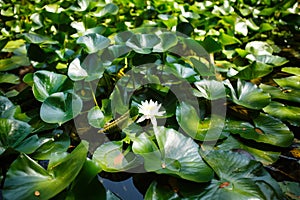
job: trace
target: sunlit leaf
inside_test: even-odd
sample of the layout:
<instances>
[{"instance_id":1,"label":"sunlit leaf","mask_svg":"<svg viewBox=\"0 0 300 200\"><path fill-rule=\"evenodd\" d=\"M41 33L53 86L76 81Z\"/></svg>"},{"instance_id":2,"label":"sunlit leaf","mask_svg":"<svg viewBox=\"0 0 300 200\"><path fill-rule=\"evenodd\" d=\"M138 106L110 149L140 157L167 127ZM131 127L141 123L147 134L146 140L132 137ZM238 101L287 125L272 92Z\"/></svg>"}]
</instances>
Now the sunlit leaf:
<instances>
[{"instance_id":1,"label":"sunlit leaf","mask_svg":"<svg viewBox=\"0 0 300 200\"><path fill-rule=\"evenodd\" d=\"M68 70L68 76L69 76L71 80L76 81L82 80L83 79L88 76L88 75L85 69L82 68L80 64L80 60L77 58L73 60L70 64Z\"/></svg>"},{"instance_id":2,"label":"sunlit leaf","mask_svg":"<svg viewBox=\"0 0 300 200\"><path fill-rule=\"evenodd\" d=\"M278 102L272 101L269 105L262 109L265 111L265 112L271 115L284 121L288 121L290 123L295 126L300 126L300 108L295 106L289 106Z\"/></svg>"},{"instance_id":3,"label":"sunlit leaf","mask_svg":"<svg viewBox=\"0 0 300 200\"><path fill-rule=\"evenodd\" d=\"M260 109L264 107L270 103L271 98L269 94L264 92L263 90L259 88L255 85L249 82L238 80L237 85L237 90L235 90L231 84L227 81L224 83L230 88L231 92L233 101L237 104L240 105L253 109Z\"/></svg>"},{"instance_id":4,"label":"sunlit leaf","mask_svg":"<svg viewBox=\"0 0 300 200\"><path fill-rule=\"evenodd\" d=\"M99 34L95 33L91 33L80 37L76 40L77 43L82 45L88 53L94 53L103 49L109 46L110 42L111 41L107 38Z\"/></svg>"},{"instance_id":5,"label":"sunlit leaf","mask_svg":"<svg viewBox=\"0 0 300 200\"><path fill-rule=\"evenodd\" d=\"M80 112L82 108L83 104L81 99L75 94L69 93L58 92L51 95L44 101L41 107L40 111L40 115L42 120L48 123L57 123L61 124L66 122L77 116Z\"/></svg>"},{"instance_id":6,"label":"sunlit leaf","mask_svg":"<svg viewBox=\"0 0 300 200\"><path fill-rule=\"evenodd\" d=\"M262 113L257 117L253 119L254 126L249 122L233 120L229 120L226 127L226 130L234 134L238 134L243 138L255 140L255 141L269 144L277 146L286 147L292 143L294 136L293 134L285 124L278 119Z\"/></svg>"},{"instance_id":7,"label":"sunlit leaf","mask_svg":"<svg viewBox=\"0 0 300 200\"><path fill-rule=\"evenodd\" d=\"M3 194L4 199L49 199L57 194L66 188L75 178L78 174L84 164L86 159L87 149L87 143L81 143L72 153L65 156L58 157L54 163L49 165L47 170L45 169L32 159L25 154L21 154L17 160L13 163L7 173L4 185Z\"/></svg>"},{"instance_id":8,"label":"sunlit leaf","mask_svg":"<svg viewBox=\"0 0 300 200\"><path fill-rule=\"evenodd\" d=\"M35 72L33 76L33 82L34 80L33 89L33 93L34 95L37 100L42 102L46 100L51 94L69 89L70 87L70 83L69 85L67 77L66 75L58 74L57 73L44 70L40 70L36 72Z\"/></svg>"},{"instance_id":9,"label":"sunlit leaf","mask_svg":"<svg viewBox=\"0 0 300 200\"><path fill-rule=\"evenodd\" d=\"M191 139L172 129L168 129L163 127L158 127L158 133L156 136L158 147L145 134L141 134L133 143L133 152L140 155L144 158L144 163L146 171L153 171L160 174L168 174L178 176L184 179L191 180L197 182L205 182L211 180L213 173L209 167L204 163L201 157L198 152L199 148L197 144Z\"/></svg>"},{"instance_id":10,"label":"sunlit leaf","mask_svg":"<svg viewBox=\"0 0 300 200\"><path fill-rule=\"evenodd\" d=\"M219 149L227 151L230 150L240 152L238 151L243 151L243 150L249 153L250 153L248 157L250 158L253 156L256 160L261 162L265 165L269 165L273 163L278 160L279 156L280 156L280 152L276 152L270 151L260 150L259 147L255 148L248 146L247 147L247 143L243 143L240 141L239 141L233 137L230 137L224 141L221 145L217 146L218 148ZM247 156L246 153L245 156Z\"/></svg>"}]
</instances>

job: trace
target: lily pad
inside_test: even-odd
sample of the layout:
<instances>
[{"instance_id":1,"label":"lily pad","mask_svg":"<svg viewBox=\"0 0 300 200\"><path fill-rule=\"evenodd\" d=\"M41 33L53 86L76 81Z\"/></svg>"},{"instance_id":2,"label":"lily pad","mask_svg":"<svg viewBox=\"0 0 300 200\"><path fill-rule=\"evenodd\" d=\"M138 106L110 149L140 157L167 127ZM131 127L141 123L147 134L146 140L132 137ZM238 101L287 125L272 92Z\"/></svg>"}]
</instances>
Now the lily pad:
<instances>
[{"instance_id":1,"label":"lily pad","mask_svg":"<svg viewBox=\"0 0 300 200\"><path fill-rule=\"evenodd\" d=\"M225 81L225 84L230 88L233 102L239 105L241 105L245 107L258 110L261 109L269 104L271 100L271 96L267 93L266 93L255 85L250 82L242 81L238 78L237 86L237 90L235 90L229 81Z\"/></svg>"},{"instance_id":2,"label":"lily pad","mask_svg":"<svg viewBox=\"0 0 300 200\"><path fill-rule=\"evenodd\" d=\"M48 123L56 123L61 124L70 120L77 116L81 111L83 105L82 101L78 95L71 93L67 93L59 92L51 95L44 101L41 107L40 111L40 115L42 120Z\"/></svg>"},{"instance_id":3,"label":"lily pad","mask_svg":"<svg viewBox=\"0 0 300 200\"><path fill-rule=\"evenodd\" d=\"M4 199L49 199L57 194L63 190L73 181L80 171L86 159L87 149L87 144L83 142L77 146L76 149L66 156L58 156L57 160L49 163L47 170L45 169L25 154L21 154L18 159L13 162L7 173L6 178L4 183L3 194Z\"/></svg>"},{"instance_id":4,"label":"lily pad","mask_svg":"<svg viewBox=\"0 0 300 200\"><path fill-rule=\"evenodd\" d=\"M205 80L205 79L194 83L198 90L200 91L201 95L197 97L203 97L209 100L214 100L218 99L223 98L226 96L225 92L225 88L223 84L224 83L214 80Z\"/></svg>"},{"instance_id":5,"label":"lily pad","mask_svg":"<svg viewBox=\"0 0 300 200\"><path fill-rule=\"evenodd\" d=\"M12 147L10 148L15 148L31 133L31 129L30 125L25 122L20 121L12 119L8 119L0 118L0 154L2 154L7 148Z\"/></svg>"},{"instance_id":6,"label":"lily pad","mask_svg":"<svg viewBox=\"0 0 300 200\"><path fill-rule=\"evenodd\" d=\"M222 134L223 125L224 125L223 121L221 116L213 115L210 118L206 118L202 120L200 119L196 109L191 105L190 105L185 102L181 102L180 105L177 106L176 111L176 117L177 121L182 129L190 136L195 139L203 141L207 141L216 140L224 137ZM190 116L188 117L185 116Z\"/></svg>"},{"instance_id":7,"label":"lily pad","mask_svg":"<svg viewBox=\"0 0 300 200\"><path fill-rule=\"evenodd\" d=\"M199 195L197 195L198 199L231 199L235 200L248 199L269 199L270 196L273 199L283 199L283 195L279 186L275 180L270 176L260 163L254 161L248 158L241 154L232 152L224 151L212 151L204 157L206 162L211 166L218 176L220 180L213 180L209 186L205 188L204 192Z\"/></svg>"},{"instance_id":8,"label":"lily pad","mask_svg":"<svg viewBox=\"0 0 300 200\"><path fill-rule=\"evenodd\" d=\"M91 33L80 37L76 40L77 43L82 45L88 53L94 53L103 49L109 46L110 42L111 41L107 38L99 34L95 33Z\"/></svg>"},{"instance_id":9,"label":"lily pad","mask_svg":"<svg viewBox=\"0 0 300 200\"><path fill-rule=\"evenodd\" d=\"M213 176L213 172L203 161L201 157L198 152L199 151L199 147L192 139L185 136L178 132L173 129L169 129L164 127L158 127L156 137L157 142L158 146L148 137L146 133L141 134L134 142L132 148L134 153L141 155L144 159L144 166L147 171L153 171L159 174L168 174L183 178L184 179L193 181L198 182L205 182L211 180Z\"/></svg>"},{"instance_id":10,"label":"lily pad","mask_svg":"<svg viewBox=\"0 0 300 200\"><path fill-rule=\"evenodd\" d=\"M126 43L126 45L134 50L135 52L143 54L149 54L152 50L153 47L161 42L160 38L157 35L153 34L134 34Z\"/></svg>"},{"instance_id":11,"label":"lily pad","mask_svg":"<svg viewBox=\"0 0 300 200\"><path fill-rule=\"evenodd\" d=\"M299 107L291 106L286 105L278 102L272 101L269 105L264 108L263 107L264 112L265 112L271 115L284 121L288 121L291 124L295 126L300 126L300 109Z\"/></svg>"},{"instance_id":12,"label":"lily pad","mask_svg":"<svg viewBox=\"0 0 300 200\"><path fill-rule=\"evenodd\" d=\"M278 160L279 156L280 156L280 152L276 152L270 151L260 150L258 146L258 148L254 148L250 147L238 140L231 136L229 138L225 140L222 144L217 146L218 149L222 150L227 151L231 150L239 152L241 150L243 150L249 153L250 153L249 158L252 156L258 161L262 162L264 165L269 165L273 163Z\"/></svg>"},{"instance_id":13,"label":"lily pad","mask_svg":"<svg viewBox=\"0 0 300 200\"><path fill-rule=\"evenodd\" d=\"M201 183L190 182L180 179L169 179L163 182L162 180L154 180L147 190L145 197L146 200L157 199L170 199L174 200L181 199L202 199L206 200L211 199L224 199L237 200L260 199L275 199L277 200L284 199L283 195L279 186L276 182L267 172L260 163L250 159L239 153L226 151L211 151L204 159L210 164L217 174L218 179L213 179L208 183Z\"/></svg>"},{"instance_id":14,"label":"lily pad","mask_svg":"<svg viewBox=\"0 0 300 200\"><path fill-rule=\"evenodd\" d=\"M277 79L274 79L274 80L280 87L288 89L295 89L299 90L300 88L300 76L291 76L289 77Z\"/></svg>"},{"instance_id":15,"label":"lily pad","mask_svg":"<svg viewBox=\"0 0 300 200\"><path fill-rule=\"evenodd\" d=\"M71 80L76 81L82 80L88 76L88 75L85 69L82 68L80 64L80 60L77 58L75 58L70 64L68 70L68 76L69 76Z\"/></svg>"},{"instance_id":16,"label":"lily pad","mask_svg":"<svg viewBox=\"0 0 300 200\"><path fill-rule=\"evenodd\" d=\"M44 102L51 94L58 92L65 91L71 88L72 85L68 80L67 76L44 70L40 70L36 72L35 72L33 76L33 88L32 86L33 93L35 97L38 101Z\"/></svg>"},{"instance_id":17,"label":"lily pad","mask_svg":"<svg viewBox=\"0 0 300 200\"><path fill-rule=\"evenodd\" d=\"M296 89L288 88L287 89L281 88L276 87L264 84L260 84L260 86L259 87L271 95L272 99L281 99L295 102L300 103L300 91Z\"/></svg>"},{"instance_id":18,"label":"lily pad","mask_svg":"<svg viewBox=\"0 0 300 200\"><path fill-rule=\"evenodd\" d=\"M172 47L176 45L178 41L177 37L175 33L164 32L157 36L159 37L161 42L154 46L153 48L153 52L164 52L168 50Z\"/></svg>"},{"instance_id":19,"label":"lily pad","mask_svg":"<svg viewBox=\"0 0 300 200\"><path fill-rule=\"evenodd\" d=\"M112 141L114 142L109 142L105 143L98 147L93 156L93 160L99 164L104 171L111 172L115 172L126 171L139 166L142 164L142 160L140 156L136 155L131 152L123 152L122 148L123 146L123 142L121 141Z\"/></svg>"},{"instance_id":20,"label":"lily pad","mask_svg":"<svg viewBox=\"0 0 300 200\"><path fill-rule=\"evenodd\" d=\"M234 134L238 134L242 137L247 139L251 139L256 141L266 143L277 146L286 147L292 143L294 136L293 134L285 124L278 119L262 113L257 117L253 119L254 126L248 122L233 120L229 120L227 124L226 130Z\"/></svg>"}]
</instances>

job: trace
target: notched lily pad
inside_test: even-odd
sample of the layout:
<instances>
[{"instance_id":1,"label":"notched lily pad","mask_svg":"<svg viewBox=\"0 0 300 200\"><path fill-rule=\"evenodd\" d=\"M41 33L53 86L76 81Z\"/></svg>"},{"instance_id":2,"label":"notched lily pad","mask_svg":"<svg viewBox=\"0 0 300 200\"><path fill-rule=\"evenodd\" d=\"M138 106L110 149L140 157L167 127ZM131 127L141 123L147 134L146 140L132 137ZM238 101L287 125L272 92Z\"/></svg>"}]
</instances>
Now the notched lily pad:
<instances>
[{"instance_id":1,"label":"notched lily pad","mask_svg":"<svg viewBox=\"0 0 300 200\"><path fill-rule=\"evenodd\" d=\"M156 138L158 146L148 137L147 137L145 133L140 135L134 142L132 148L134 153L141 155L144 159L144 166L147 171L153 171L160 174L168 174L180 177L184 179L193 181L198 182L205 182L211 180L213 176L213 172L203 161L201 157L198 152L199 151L199 147L192 139L185 136L178 132L173 129L169 129L164 127L158 127L158 133L156 134Z\"/></svg>"}]
</instances>

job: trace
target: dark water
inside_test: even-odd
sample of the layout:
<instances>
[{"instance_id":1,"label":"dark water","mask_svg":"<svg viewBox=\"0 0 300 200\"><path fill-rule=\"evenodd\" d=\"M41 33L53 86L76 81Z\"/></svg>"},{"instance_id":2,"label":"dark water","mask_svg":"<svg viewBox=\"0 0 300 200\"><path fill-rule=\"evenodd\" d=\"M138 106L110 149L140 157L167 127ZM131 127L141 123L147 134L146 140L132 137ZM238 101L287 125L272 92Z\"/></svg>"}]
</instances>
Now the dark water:
<instances>
[{"instance_id":1,"label":"dark water","mask_svg":"<svg viewBox=\"0 0 300 200\"><path fill-rule=\"evenodd\" d=\"M113 193L117 195L120 199L125 200L143 200L143 196L137 189L133 183L133 178L131 177L125 180L116 182L117 181L111 181L111 180L100 177L99 179L102 184L103 184L105 188L109 190Z\"/></svg>"}]
</instances>

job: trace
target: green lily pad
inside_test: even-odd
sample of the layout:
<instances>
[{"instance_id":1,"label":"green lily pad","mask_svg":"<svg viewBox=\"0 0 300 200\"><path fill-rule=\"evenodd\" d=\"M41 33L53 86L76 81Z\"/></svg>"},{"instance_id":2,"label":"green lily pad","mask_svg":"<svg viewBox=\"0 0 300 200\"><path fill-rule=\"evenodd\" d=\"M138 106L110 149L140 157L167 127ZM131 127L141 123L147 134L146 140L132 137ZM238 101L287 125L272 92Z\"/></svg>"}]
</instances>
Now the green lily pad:
<instances>
[{"instance_id":1,"label":"green lily pad","mask_svg":"<svg viewBox=\"0 0 300 200\"><path fill-rule=\"evenodd\" d=\"M245 157L245 155L234 152L224 151L211 151L205 158L207 162L211 165L218 175L218 179L214 179L207 183L200 183L190 182L180 179L155 180L150 185L145 195L145 200L160 199L170 199L174 200L181 199L205 199L203 200L213 199L228 200L226 199L235 200L262 199L275 199L277 200L284 199L283 195L279 186L276 182L267 172L260 163Z\"/></svg>"},{"instance_id":2,"label":"green lily pad","mask_svg":"<svg viewBox=\"0 0 300 200\"><path fill-rule=\"evenodd\" d=\"M214 80L204 80L206 79L199 81L194 83L198 90L200 91L201 95L196 95L199 97L203 97L209 100L214 100L218 99L223 98L226 96L225 92L225 88L222 82L221 82Z\"/></svg>"},{"instance_id":3,"label":"green lily pad","mask_svg":"<svg viewBox=\"0 0 300 200\"><path fill-rule=\"evenodd\" d=\"M7 71L19 68L21 66L28 66L30 65L30 61L28 57L25 55L13 55L12 57L3 59L0 59L0 71Z\"/></svg>"},{"instance_id":4,"label":"green lily pad","mask_svg":"<svg viewBox=\"0 0 300 200\"><path fill-rule=\"evenodd\" d=\"M98 79L98 80L102 77L105 70L106 69L104 65L103 66L103 61L101 57L101 56L96 53L92 53L94 54L89 54L84 60L81 64L81 67L86 71L88 75L85 79L85 81L92 81Z\"/></svg>"},{"instance_id":5,"label":"green lily pad","mask_svg":"<svg viewBox=\"0 0 300 200\"><path fill-rule=\"evenodd\" d=\"M227 124L226 130L234 134L238 134L242 137L247 139L251 139L256 141L265 143L277 146L286 147L292 143L294 136L287 126L278 119L262 113L257 117L253 119L254 126L248 122L232 120L229 120Z\"/></svg>"},{"instance_id":6,"label":"green lily pad","mask_svg":"<svg viewBox=\"0 0 300 200\"><path fill-rule=\"evenodd\" d=\"M176 117L177 121L182 129L190 136L195 139L203 141L207 141L216 140L220 138L223 138L222 131L224 124L221 116L213 115L209 118L206 118L202 120L200 119L196 109L191 105L190 105L185 102L182 102L177 106L176 111ZM185 117L188 116L190 117Z\"/></svg>"},{"instance_id":7,"label":"green lily pad","mask_svg":"<svg viewBox=\"0 0 300 200\"><path fill-rule=\"evenodd\" d=\"M13 118L13 117L15 113L15 109L16 109L14 105L7 97L1 96L0 97L0 118Z\"/></svg>"},{"instance_id":8,"label":"green lily pad","mask_svg":"<svg viewBox=\"0 0 300 200\"><path fill-rule=\"evenodd\" d=\"M238 78L237 86L237 90L235 90L229 81L225 81L225 83L230 89L233 102L239 105L241 105L245 107L258 110L261 109L269 104L271 100L271 96L267 93L266 93L255 85L250 82L242 81Z\"/></svg>"},{"instance_id":9,"label":"green lily pad","mask_svg":"<svg viewBox=\"0 0 300 200\"><path fill-rule=\"evenodd\" d=\"M264 108L263 107L263 111L271 115L284 121L288 121L291 124L295 126L300 126L300 109L299 107L291 106L286 105L278 102L272 101L269 105Z\"/></svg>"},{"instance_id":10,"label":"green lily pad","mask_svg":"<svg viewBox=\"0 0 300 200\"><path fill-rule=\"evenodd\" d=\"M73 181L80 171L85 162L86 158L87 150L87 143L81 143L71 153L66 156L58 156L57 160L50 161L49 165L47 170L46 170L36 162L29 157L25 154L21 154L17 160L13 162L7 173L4 185L3 191L3 195L4 199L18 199L22 200L29 199L49 199L57 194L63 190Z\"/></svg>"},{"instance_id":11,"label":"green lily pad","mask_svg":"<svg viewBox=\"0 0 300 200\"><path fill-rule=\"evenodd\" d=\"M85 69L82 68L80 64L80 60L77 58L75 58L70 64L68 70L68 76L69 76L71 80L76 81L82 80L88 76L88 75Z\"/></svg>"},{"instance_id":12,"label":"green lily pad","mask_svg":"<svg viewBox=\"0 0 300 200\"><path fill-rule=\"evenodd\" d=\"M233 150L239 151L240 150L244 150L251 154L256 160L261 162L265 165L269 165L273 163L278 160L279 156L280 156L280 152L276 152L270 151L260 150L258 146L258 148L254 148L250 147L238 140L231 136L223 142L222 143L222 144L217 146L218 149L226 151Z\"/></svg>"},{"instance_id":13,"label":"green lily pad","mask_svg":"<svg viewBox=\"0 0 300 200\"><path fill-rule=\"evenodd\" d=\"M119 9L120 8L116 5L112 3L110 3L106 4L103 8L102 7L100 11L97 11L93 13L93 16L98 17L102 17L108 14L115 15L118 13Z\"/></svg>"},{"instance_id":14,"label":"green lily pad","mask_svg":"<svg viewBox=\"0 0 300 200\"><path fill-rule=\"evenodd\" d=\"M40 116L42 120L48 123L56 123L61 124L70 120L77 116L81 111L83 105L82 101L79 96L75 95L77 94L59 92L51 95L44 101L41 107L40 112Z\"/></svg>"},{"instance_id":15,"label":"green lily pad","mask_svg":"<svg viewBox=\"0 0 300 200\"><path fill-rule=\"evenodd\" d=\"M88 115L88 120L89 124L96 128L103 128L103 126L104 126L106 122L105 117L99 106L97 106L93 107L93 108L89 110Z\"/></svg>"},{"instance_id":16,"label":"green lily pad","mask_svg":"<svg viewBox=\"0 0 300 200\"><path fill-rule=\"evenodd\" d=\"M136 155L131 152L123 152L122 148L123 146L123 142L121 141L112 141L114 142L109 142L105 143L98 147L93 156L93 160L100 165L103 170L109 172L115 172L126 171L139 166L142 164L142 160L140 156Z\"/></svg>"},{"instance_id":17,"label":"green lily pad","mask_svg":"<svg viewBox=\"0 0 300 200\"><path fill-rule=\"evenodd\" d=\"M143 54L149 54L152 50L153 47L161 42L160 38L157 35L153 34L134 34L126 43L126 45L134 50L135 52Z\"/></svg>"},{"instance_id":18,"label":"green lily pad","mask_svg":"<svg viewBox=\"0 0 300 200\"><path fill-rule=\"evenodd\" d=\"M29 43L38 44L56 44L59 42L54 40L53 40L50 38L46 36L37 34L35 33L26 33L22 34Z\"/></svg>"},{"instance_id":19,"label":"green lily pad","mask_svg":"<svg viewBox=\"0 0 300 200\"><path fill-rule=\"evenodd\" d=\"M111 41L107 38L99 34L95 33L91 33L80 37L76 40L77 44L81 44L85 49L88 53L94 53L103 49L109 46L110 42Z\"/></svg>"},{"instance_id":20,"label":"green lily pad","mask_svg":"<svg viewBox=\"0 0 300 200\"><path fill-rule=\"evenodd\" d=\"M144 166L147 171L153 171L159 174L168 174L176 176L184 179L193 181L198 182L205 182L211 180L213 176L213 172L203 161L201 157L198 152L199 151L199 147L192 139L185 136L178 132L173 129L169 129L164 127L158 127L156 137L157 142L158 146L151 140L151 138L144 133L139 136L134 140L132 148L134 153L141 155L144 159Z\"/></svg>"},{"instance_id":21,"label":"green lily pad","mask_svg":"<svg viewBox=\"0 0 300 200\"><path fill-rule=\"evenodd\" d=\"M283 70L281 71L289 73L299 76L300 76L300 68L298 67L285 67L281 69Z\"/></svg>"},{"instance_id":22,"label":"green lily pad","mask_svg":"<svg viewBox=\"0 0 300 200\"><path fill-rule=\"evenodd\" d=\"M5 83L16 84L20 83L20 81L19 77L13 74L7 73L0 73L0 83Z\"/></svg>"},{"instance_id":23,"label":"green lily pad","mask_svg":"<svg viewBox=\"0 0 300 200\"><path fill-rule=\"evenodd\" d=\"M171 48L172 47L176 45L178 41L177 37L175 33L164 32L157 36L159 37L161 42L154 46L153 48L153 52L165 52Z\"/></svg>"},{"instance_id":24,"label":"green lily pad","mask_svg":"<svg viewBox=\"0 0 300 200\"><path fill-rule=\"evenodd\" d=\"M260 84L260 86L259 87L271 95L272 99L281 99L295 102L300 103L300 91L295 89L287 88L289 89L283 89L276 87L264 84Z\"/></svg>"},{"instance_id":25,"label":"green lily pad","mask_svg":"<svg viewBox=\"0 0 300 200\"><path fill-rule=\"evenodd\" d=\"M44 70L40 70L36 72L35 72L33 76L33 88L32 86L33 93L35 97L38 101L44 102L51 94L58 92L65 91L71 88L71 84L68 80L67 76Z\"/></svg>"},{"instance_id":26,"label":"green lily pad","mask_svg":"<svg viewBox=\"0 0 300 200\"><path fill-rule=\"evenodd\" d=\"M274 80L280 87L290 89L295 89L299 90L300 88L300 76L291 76L289 77L277 79L274 79Z\"/></svg>"},{"instance_id":27,"label":"green lily pad","mask_svg":"<svg viewBox=\"0 0 300 200\"><path fill-rule=\"evenodd\" d=\"M246 44L248 45L245 46L245 50L250 53L254 55L254 56L265 55L272 55L273 51L273 49L267 42L259 41L252 41Z\"/></svg>"},{"instance_id":28,"label":"green lily pad","mask_svg":"<svg viewBox=\"0 0 300 200\"><path fill-rule=\"evenodd\" d=\"M31 129L30 125L25 122L20 121L13 119L8 119L0 118L0 154L2 154L7 148L12 147L10 148L15 148L30 134L32 129Z\"/></svg>"},{"instance_id":29,"label":"green lily pad","mask_svg":"<svg viewBox=\"0 0 300 200\"><path fill-rule=\"evenodd\" d=\"M270 176L260 163L253 161L241 154L232 152L224 151L212 151L204 157L205 161L211 166L218 176L220 180L213 180L209 186L205 188L204 192L197 195L198 199L230 199L234 200L249 199L268 199L272 196L272 199L283 199L283 195L279 186L275 180Z\"/></svg>"},{"instance_id":30,"label":"green lily pad","mask_svg":"<svg viewBox=\"0 0 300 200\"><path fill-rule=\"evenodd\" d=\"M237 75L234 76L243 80L250 80L258 78L263 77L269 74L273 71L273 66L271 65L259 62L253 62L246 68L239 71Z\"/></svg>"}]
</instances>

